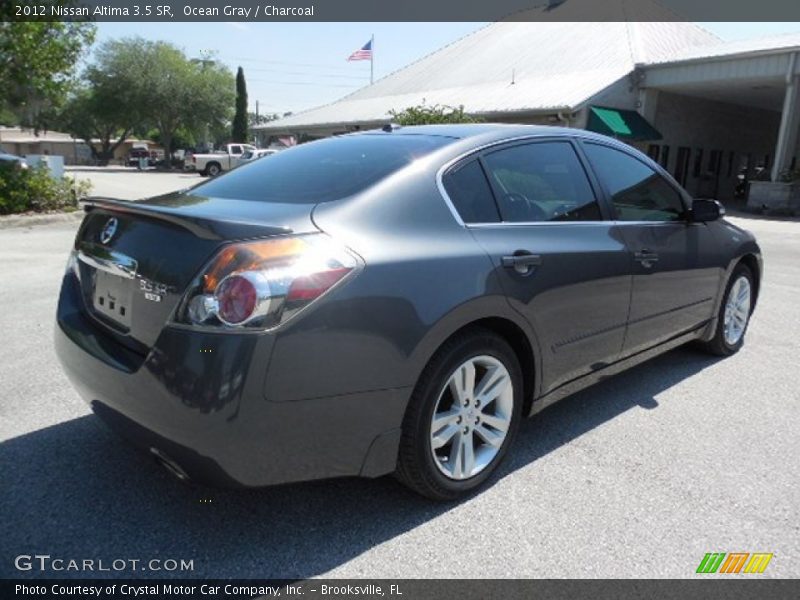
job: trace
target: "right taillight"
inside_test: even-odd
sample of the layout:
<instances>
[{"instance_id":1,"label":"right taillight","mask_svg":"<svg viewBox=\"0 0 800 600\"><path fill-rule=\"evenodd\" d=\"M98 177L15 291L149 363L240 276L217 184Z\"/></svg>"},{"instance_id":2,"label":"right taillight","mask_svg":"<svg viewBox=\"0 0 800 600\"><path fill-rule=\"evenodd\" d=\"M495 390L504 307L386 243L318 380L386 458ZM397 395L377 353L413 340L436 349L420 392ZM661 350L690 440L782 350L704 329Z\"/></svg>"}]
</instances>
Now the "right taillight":
<instances>
[{"instance_id":1,"label":"right taillight","mask_svg":"<svg viewBox=\"0 0 800 600\"><path fill-rule=\"evenodd\" d=\"M191 286L178 309L175 320L179 323L196 326L253 331L269 329L279 325L354 274L360 263L353 253L320 234L235 243L225 247L212 260Z\"/></svg>"}]
</instances>

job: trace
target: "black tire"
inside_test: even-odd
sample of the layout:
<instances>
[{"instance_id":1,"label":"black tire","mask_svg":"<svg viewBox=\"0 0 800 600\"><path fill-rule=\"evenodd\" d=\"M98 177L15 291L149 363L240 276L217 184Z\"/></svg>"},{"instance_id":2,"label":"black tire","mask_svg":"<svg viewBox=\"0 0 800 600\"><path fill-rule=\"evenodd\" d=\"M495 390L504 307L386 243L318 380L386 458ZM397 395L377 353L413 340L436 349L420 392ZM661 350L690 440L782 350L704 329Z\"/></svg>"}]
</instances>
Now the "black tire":
<instances>
[{"instance_id":1,"label":"black tire","mask_svg":"<svg viewBox=\"0 0 800 600\"><path fill-rule=\"evenodd\" d=\"M209 176L213 178L218 176L223 172L220 164L216 163L211 163L206 166L206 172Z\"/></svg>"},{"instance_id":2,"label":"black tire","mask_svg":"<svg viewBox=\"0 0 800 600\"><path fill-rule=\"evenodd\" d=\"M207 177L208 175L206 171L204 170L200 170L202 171L198 171L199 175L203 177Z\"/></svg>"},{"instance_id":3,"label":"black tire","mask_svg":"<svg viewBox=\"0 0 800 600\"><path fill-rule=\"evenodd\" d=\"M705 351L716 356L729 356L738 352L744 342L755 299L755 284L754 277L750 269L745 265L740 263L734 269L726 285L725 292L720 306L713 338L707 342L702 342L699 346ZM726 304L734 284L740 277L744 277L748 280L750 287L750 309L744 329L736 344L729 344L725 337L725 316Z\"/></svg>"},{"instance_id":4,"label":"black tire","mask_svg":"<svg viewBox=\"0 0 800 600\"><path fill-rule=\"evenodd\" d=\"M477 327L466 331L447 341L437 352L425 368L412 394L404 419L396 472L396 477L405 485L422 495L435 500L444 501L452 500L465 495L482 485L494 472L503 459L513 441L520 422L523 401L522 376L518 360L513 350L505 340L489 330ZM513 407L511 419L505 439L496 455L479 473L467 479L455 480L444 475L435 463L430 443L431 421L441 392L457 368L469 359L484 354L500 361L509 373L513 390Z\"/></svg>"}]
</instances>

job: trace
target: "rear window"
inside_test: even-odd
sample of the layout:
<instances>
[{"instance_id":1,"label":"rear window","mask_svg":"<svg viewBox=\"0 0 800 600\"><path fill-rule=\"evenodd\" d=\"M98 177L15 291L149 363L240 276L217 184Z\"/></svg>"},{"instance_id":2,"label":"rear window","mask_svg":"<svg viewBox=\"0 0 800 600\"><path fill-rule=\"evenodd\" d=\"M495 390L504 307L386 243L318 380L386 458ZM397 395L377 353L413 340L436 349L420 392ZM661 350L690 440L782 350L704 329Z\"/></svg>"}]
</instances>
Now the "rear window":
<instances>
[{"instance_id":1,"label":"rear window","mask_svg":"<svg viewBox=\"0 0 800 600\"><path fill-rule=\"evenodd\" d=\"M306 144L274 154L269 160L256 161L232 171L223 177L201 184L192 190L192 194L244 200L287 203L317 203L337 200L359 192L414 161L454 141L454 139L445 137L413 135L380 134L337 137Z\"/></svg>"}]
</instances>

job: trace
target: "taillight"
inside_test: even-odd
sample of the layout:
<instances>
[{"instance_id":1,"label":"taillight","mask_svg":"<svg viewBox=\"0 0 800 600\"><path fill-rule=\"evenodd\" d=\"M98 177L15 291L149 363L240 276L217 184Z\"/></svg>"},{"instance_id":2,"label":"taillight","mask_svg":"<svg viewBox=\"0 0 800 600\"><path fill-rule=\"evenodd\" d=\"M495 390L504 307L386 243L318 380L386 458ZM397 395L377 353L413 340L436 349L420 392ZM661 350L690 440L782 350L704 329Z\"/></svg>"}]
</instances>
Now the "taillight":
<instances>
[{"instance_id":1,"label":"taillight","mask_svg":"<svg viewBox=\"0 0 800 600\"><path fill-rule=\"evenodd\" d=\"M317 234L293 237L284 237L258 241L236 243L223 248L211 261L189 289L176 314L176 322L198 326L243 330L262 330L272 328L284 322L354 273L359 264L356 256L324 235Z\"/></svg>"}]
</instances>

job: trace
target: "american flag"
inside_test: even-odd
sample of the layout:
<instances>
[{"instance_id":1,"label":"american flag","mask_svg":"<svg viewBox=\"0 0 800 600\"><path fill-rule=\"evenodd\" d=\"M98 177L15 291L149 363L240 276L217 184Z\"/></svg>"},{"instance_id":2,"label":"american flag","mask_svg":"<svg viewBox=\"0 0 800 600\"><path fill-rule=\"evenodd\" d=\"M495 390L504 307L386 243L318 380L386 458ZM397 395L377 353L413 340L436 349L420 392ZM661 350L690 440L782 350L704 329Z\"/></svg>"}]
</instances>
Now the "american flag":
<instances>
[{"instance_id":1,"label":"american flag","mask_svg":"<svg viewBox=\"0 0 800 600\"><path fill-rule=\"evenodd\" d=\"M350 55L347 60L350 61L368 60L372 60L372 40L370 40L361 48Z\"/></svg>"}]
</instances>

